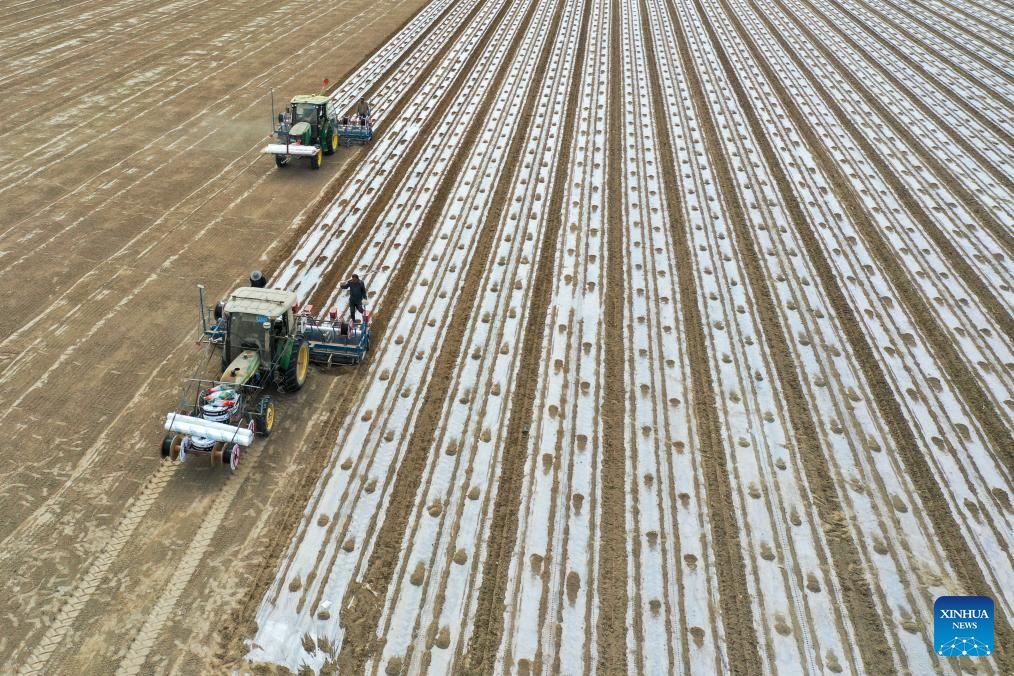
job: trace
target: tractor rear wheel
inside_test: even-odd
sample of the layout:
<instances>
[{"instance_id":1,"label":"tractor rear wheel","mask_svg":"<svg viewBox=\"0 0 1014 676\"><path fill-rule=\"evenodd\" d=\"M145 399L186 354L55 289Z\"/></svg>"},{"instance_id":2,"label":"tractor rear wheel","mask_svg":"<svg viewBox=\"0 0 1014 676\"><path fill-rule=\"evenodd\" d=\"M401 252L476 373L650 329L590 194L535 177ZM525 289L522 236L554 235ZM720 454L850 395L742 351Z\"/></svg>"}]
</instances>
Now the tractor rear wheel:
<instances>
[{"instance_id":1,"label":"tractor rear wheel","mask_svg":"<svg viewBox=\"0 0 1014 676\"><path fill-rule=\"evenodd\" d=\"M335 153L339 145L339 139L337 131L338 130L332 129L328 137L324 146L324 153L327 155L331 155Z\"/></svg>"},{"instance_id":2,"label":"tractor rear wheel","mask_svg":"<svg viewBox=\"0 0 1014 676\"><path fill-rule=\"evenodd\" d=\"M299 390L305 382L307 376L309 364L309 344L301 337L297 339L287 367L283 375L283 379L282 388L284 392L294 392Z\"/></svg>"},{"instance_id":3,"label":"tractor rear wheel","mask_svg":"<svg viewBox=\"0 0 1014 676\"><path fill-rule=\"evenodd\" d=\"M323 150L318 150L316 154L310 156L310 168L314 170L318 170L321 166L323 161Z\"/></svg>"},{"instance_id":4,"label":"tractor rear wheel","mask_svg":"<svg viewBox=\"0 0 1014 676\"><path fill-rule=\"evenodd\" d=\"M275 154L275 161L277 168L283 168L288 165L289 161L289 157L285 155L279 155Z\"/></svg>"}]
</instances>

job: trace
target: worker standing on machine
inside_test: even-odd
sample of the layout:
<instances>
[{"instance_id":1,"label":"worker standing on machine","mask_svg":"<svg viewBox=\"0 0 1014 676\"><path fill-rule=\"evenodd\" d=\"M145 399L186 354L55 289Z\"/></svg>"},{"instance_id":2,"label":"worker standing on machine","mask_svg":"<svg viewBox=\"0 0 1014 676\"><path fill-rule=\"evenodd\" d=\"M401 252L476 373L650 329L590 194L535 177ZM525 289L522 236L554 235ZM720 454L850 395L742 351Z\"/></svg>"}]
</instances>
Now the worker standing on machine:
<instances>
[{"instance_id":1,"label":"worker standing on machine","mask_svg":"<svg viewBox=\"0 0 1014 676\"><path fill-rule=\"evenodd\" d=\"M371 108L364 96L361 96L358 103L356 111L359 121L360 126L367 126L371 116Z\"/></svg>"},{"instance_id":2,"label":"worker standing on machine","mask_svg":"<svg viewBox=\"0 0 1014 676\"><path fill-rule=\"evenodd\" d=\"M349 311L350 321L354 323L356 319L356 310L365 316L364 302L368 297L368 292L365 283L361 280L357 274L352 274L350 279L340 285L340 289L349 291Z\"/></svg>"}]
</instances>

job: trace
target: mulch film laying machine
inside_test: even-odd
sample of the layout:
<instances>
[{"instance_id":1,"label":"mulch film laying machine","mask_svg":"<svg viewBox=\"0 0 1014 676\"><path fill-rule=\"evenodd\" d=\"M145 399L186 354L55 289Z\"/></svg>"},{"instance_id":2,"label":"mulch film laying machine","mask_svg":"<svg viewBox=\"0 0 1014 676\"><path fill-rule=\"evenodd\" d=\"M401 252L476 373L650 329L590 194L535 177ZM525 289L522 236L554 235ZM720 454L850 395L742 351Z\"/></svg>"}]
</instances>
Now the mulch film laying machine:
<instances>
[{"instance_id":1,"label":"mulch film laying machine","mask_svg":"<svg viewBox=\"0 0 1014 676\"><path fill-rule=\"evenodd\" d=\"M360 363L369 349L372 330L369 312L364 313L363 322L351 322L339 319L337 309L331 309L328 320L317 320L310 305L301 308L293 292L266 288L267 280L259 271L250 276L250 286L237 288L228 299L206 309L203 285L199 286L200 304L200 343L208 345L208 359L220 348L221 375L217 379L191 378L187 380L177 409L167 415L161 457L183 462L193 454L209 455L213 465L229 465L233 471L239 466L243 450L252 444L255 436L268 437L275 425L276 408L268 391L272 387L281 392L296 392L305 384L311 362L327 366Z\"/></svg>"}]
</instances>

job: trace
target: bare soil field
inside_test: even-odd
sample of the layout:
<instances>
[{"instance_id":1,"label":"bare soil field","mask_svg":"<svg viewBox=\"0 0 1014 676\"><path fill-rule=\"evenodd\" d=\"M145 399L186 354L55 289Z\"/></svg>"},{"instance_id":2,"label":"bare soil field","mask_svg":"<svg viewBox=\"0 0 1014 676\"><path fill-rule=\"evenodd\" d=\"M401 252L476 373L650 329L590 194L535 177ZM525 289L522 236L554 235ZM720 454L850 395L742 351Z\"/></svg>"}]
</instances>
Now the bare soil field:
<instances>
[{"instance_id":1,"label":"bare soil field","mask_svg":"<svg viewBox=\"0 0 1014 676\"><path fill-rule=\"evenodd\" d=\"M1014 5L973 0L352 0L253 2L190 0L14 1L0 8L0 87L9 115L0 133L0 427L5 437L0 473L0 673L738 673L1013 673L1014 555L1014 261ZM238 470L159 459L162 424L186 379L218 362L196 339L198 282L217 301L257 269L322 312L346 304L336 285L356 271L370 284L375 334L369 359L357 367L314 368L301 392L277 396L278 424L270 438L253 443ZM322 88L345 110L365 93L374 105L377 135L365 148L341 148L316 172L301 163L279 170L261 151L269 130L269 101ZM934 640L933 600L967 593L995 600L996 653L953 656Z\"/></svg>"}]
</instances>

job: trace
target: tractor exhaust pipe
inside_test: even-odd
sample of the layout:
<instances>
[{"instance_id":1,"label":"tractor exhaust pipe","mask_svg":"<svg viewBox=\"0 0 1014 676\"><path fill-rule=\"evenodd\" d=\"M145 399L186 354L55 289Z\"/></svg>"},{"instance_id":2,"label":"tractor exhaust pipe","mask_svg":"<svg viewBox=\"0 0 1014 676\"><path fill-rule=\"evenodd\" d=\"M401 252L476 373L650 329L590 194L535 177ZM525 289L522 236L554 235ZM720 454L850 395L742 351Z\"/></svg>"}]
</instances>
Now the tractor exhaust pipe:
<instances>
[{"instance_id":1,"label":"tractor exhaust pipe","mask_svg":"<svg viewBox=\"0 0 1014 676\"><path fill-rule=\"evenodd\" d=\"M208 329L207 324L207 318L205 306L205 287L198 283L199 297L199 313L201 324L201 333L206 334Z\"/></svg>"}]
</instances>

